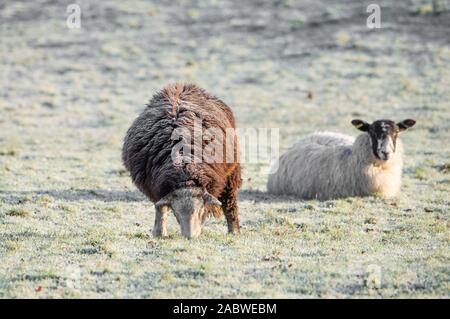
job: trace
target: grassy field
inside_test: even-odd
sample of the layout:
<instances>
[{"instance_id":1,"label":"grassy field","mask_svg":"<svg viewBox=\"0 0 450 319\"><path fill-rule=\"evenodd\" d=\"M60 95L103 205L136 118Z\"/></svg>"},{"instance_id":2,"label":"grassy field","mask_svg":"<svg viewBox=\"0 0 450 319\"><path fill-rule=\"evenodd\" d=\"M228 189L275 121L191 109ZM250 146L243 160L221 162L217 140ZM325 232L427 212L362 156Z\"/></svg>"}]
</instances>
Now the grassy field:
<instances>
[{"instance_id":1,"label":"grassy field","mask_svg":"<svg viewBox=\"0 0 450 319\"><path fill-rule=\"evenodd\" d=\"M101 298L114 297L150 298L249 297L265 298L334 297L450 297L450 102L450 24L449 1L440 1L434 12L430 1L380 1L382 29L367 30L365 1L181 1L177 6L168 1L78 1L82 11L81 29L66 28L66 5L72 1L1 1L0 13L0 297L36 298L61 297ZM244 184L240 193L241 235L227 236L225 219L208 221L200 238L192 240L181 239L175 218L170 219L168 240L152 239L154 207L134 188L121 163L120 154L125 131L156 90L173 81L193 81L221 98L234 109L239 127L279 128L281 152L305 134L322 129L357 135L349 122L356 117L367 120L415 118L418 125L402 136L406 152L402 192L398 198L388 200L374 197L323 201L303 201L288 197L275 197L265 194L266 176L259 165L244 165Z\"/></svg>"}]
</instances>

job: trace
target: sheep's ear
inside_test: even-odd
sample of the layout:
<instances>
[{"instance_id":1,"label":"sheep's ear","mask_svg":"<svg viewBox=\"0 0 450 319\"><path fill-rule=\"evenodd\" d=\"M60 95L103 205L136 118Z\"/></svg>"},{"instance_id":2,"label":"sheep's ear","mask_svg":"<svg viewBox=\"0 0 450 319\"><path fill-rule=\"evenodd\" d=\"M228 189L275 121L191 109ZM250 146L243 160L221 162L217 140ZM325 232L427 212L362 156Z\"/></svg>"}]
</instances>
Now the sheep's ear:
<instances>
[{"instance_id":1,"label":"sheep's ear","mask_svg":"<svg viewBox=\"0 0 450 319\"><path fill-rule=\"evenodd\" d=\"M356 119L355 119L351 122L353 126L361 131L366 132L369 130L370 124L362 120Z\"/></svg>"},{"instance_id":2,"label":"sheep's ear","mask_svg":"<svg viewBox=\"0 0 450 319\"><path fill-rule=\"evenodd\" d=\"M205 205L221 206L222 205L220 201L212 195L207 192L206 191L203 195L203 198Z\"/></svg>"},{"instance_id":3,"label":"sheep's ear","mask_svg":"<svg viewBox=\"0 0 450 319\"><path fill-rule=\"evenodd\" d=\"M412 119L407 119L397 123L397 127L398 126L400 132L404 131L415 125L416 121Z\"/></svg>"}]
</instances>

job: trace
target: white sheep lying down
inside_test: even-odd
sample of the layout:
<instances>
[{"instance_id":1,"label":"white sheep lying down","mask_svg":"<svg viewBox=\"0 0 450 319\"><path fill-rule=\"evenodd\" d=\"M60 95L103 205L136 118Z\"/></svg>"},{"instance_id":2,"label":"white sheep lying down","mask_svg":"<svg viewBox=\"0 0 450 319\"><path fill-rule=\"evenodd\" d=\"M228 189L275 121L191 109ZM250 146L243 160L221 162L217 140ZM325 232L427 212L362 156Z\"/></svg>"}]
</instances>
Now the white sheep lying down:
<instances>
[{"instance_id":1,"label":"white sheep lying down","mask_svg":"<svg viewBox=\"0 0 450 319\"><path fill-rule=\"evenodd\" d=\"M267 186L269 193L292 195L306 199L315 199L324 200L328 199L376 194L388 197L394 196L400 191L403 162L402 158L403 148L397 133L404 131L415 124L414 120L409 119L398 123L388 120L379 120L370 124L360 120L353 120L352 124L362 132L357 138L337 133L321 132L311 134L302 139L280 157L278 169L274 173L269 175Z\"/></svg>"}]
</instances>

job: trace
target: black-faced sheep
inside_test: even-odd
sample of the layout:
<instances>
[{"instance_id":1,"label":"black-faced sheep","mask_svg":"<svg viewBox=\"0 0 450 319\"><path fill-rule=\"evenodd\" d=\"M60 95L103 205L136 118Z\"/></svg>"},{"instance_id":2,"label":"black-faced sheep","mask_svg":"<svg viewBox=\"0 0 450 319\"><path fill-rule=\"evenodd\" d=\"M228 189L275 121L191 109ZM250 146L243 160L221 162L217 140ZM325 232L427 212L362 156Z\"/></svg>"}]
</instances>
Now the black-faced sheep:
<instances>
[{"instance_id":1,"label":"black-faced sheep","mask_svg":"<svg viewBox=\"0 0 450 319\"><path fill-rule=\"evenodd\" d=\"M231 109L219 99L210 95L193 84L176 84L167 86L161 91L155 94L145 110L141 113L128 130L124 142L122 156L125 167L129 170L133 182L155 205L156 214L153 236L166 236L166 220L169 210L173 211L180 226L182 235L189 238L199 236L202 225L206 218L211 215L218 217L224 212L228 225L228 232L237 233L239 228L237 193L241 183L241 175L237 139L235 132L235 120ZM206 157L206 150L211 148L214 140L216 147L211 152L222 155L217 161ZM211 135L211 129L218 134ZM227 139L222 138L226 135Z\"/></svg>"},{"instance_id":2,"label":"black-faced sheep","mask_svg":"<svg viewBox=\"0 0 450 319\"><path fill-rule=\"evenodd\" d=\"M354 196L366 196L376 193L388 197L394 196L400 191L403 160L402 155L403 149L398 134L415 125L415 120L408 119L398 123L388 120L379 120L370 124L360 120L353 120L352 124L359 130L365 132L355 139L349 136L328 132L316 133L306 136L280 157L278 169L275 173L269 175L267 186L269 193L294 195L306 199L317 199L322 200Z\"/></svg>"}]
</instances>

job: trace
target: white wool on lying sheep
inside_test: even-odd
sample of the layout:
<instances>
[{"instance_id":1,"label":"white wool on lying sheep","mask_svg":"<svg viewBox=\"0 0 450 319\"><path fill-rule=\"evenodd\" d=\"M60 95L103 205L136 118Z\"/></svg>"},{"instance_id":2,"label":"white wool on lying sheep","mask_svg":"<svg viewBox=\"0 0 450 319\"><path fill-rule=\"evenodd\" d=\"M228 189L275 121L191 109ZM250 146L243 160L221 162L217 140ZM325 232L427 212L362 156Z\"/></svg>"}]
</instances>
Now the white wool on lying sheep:
<instances>
[{"instance_id":1,"label":"white wool on lying sheep","mask_svg":"<svg viewBox=\"0 0 450 319\"><path fill-rule=\"evenodd\" d=\"M376 193L388 197L394 196L400 191L403 161L402 159L403 149L401 141L397 137L398 133L414 125L415 121L407 120L396 124L392 121L376 121L372 125L356 119L354 125L365 132L356 138L338 133L324 132L316 133L306 136L280 157L278 170L269 176L267 187L269 193L292 195L307 199L317 199L322 200L355 196L366 196ZM375 130L373 126L376 122L381 122ZM388 125L392 125L392 130L388 129ZM386 151L387 144L391 150ZM362 128L363 124L368 126Z\"/></svg>"}]
</instances>

